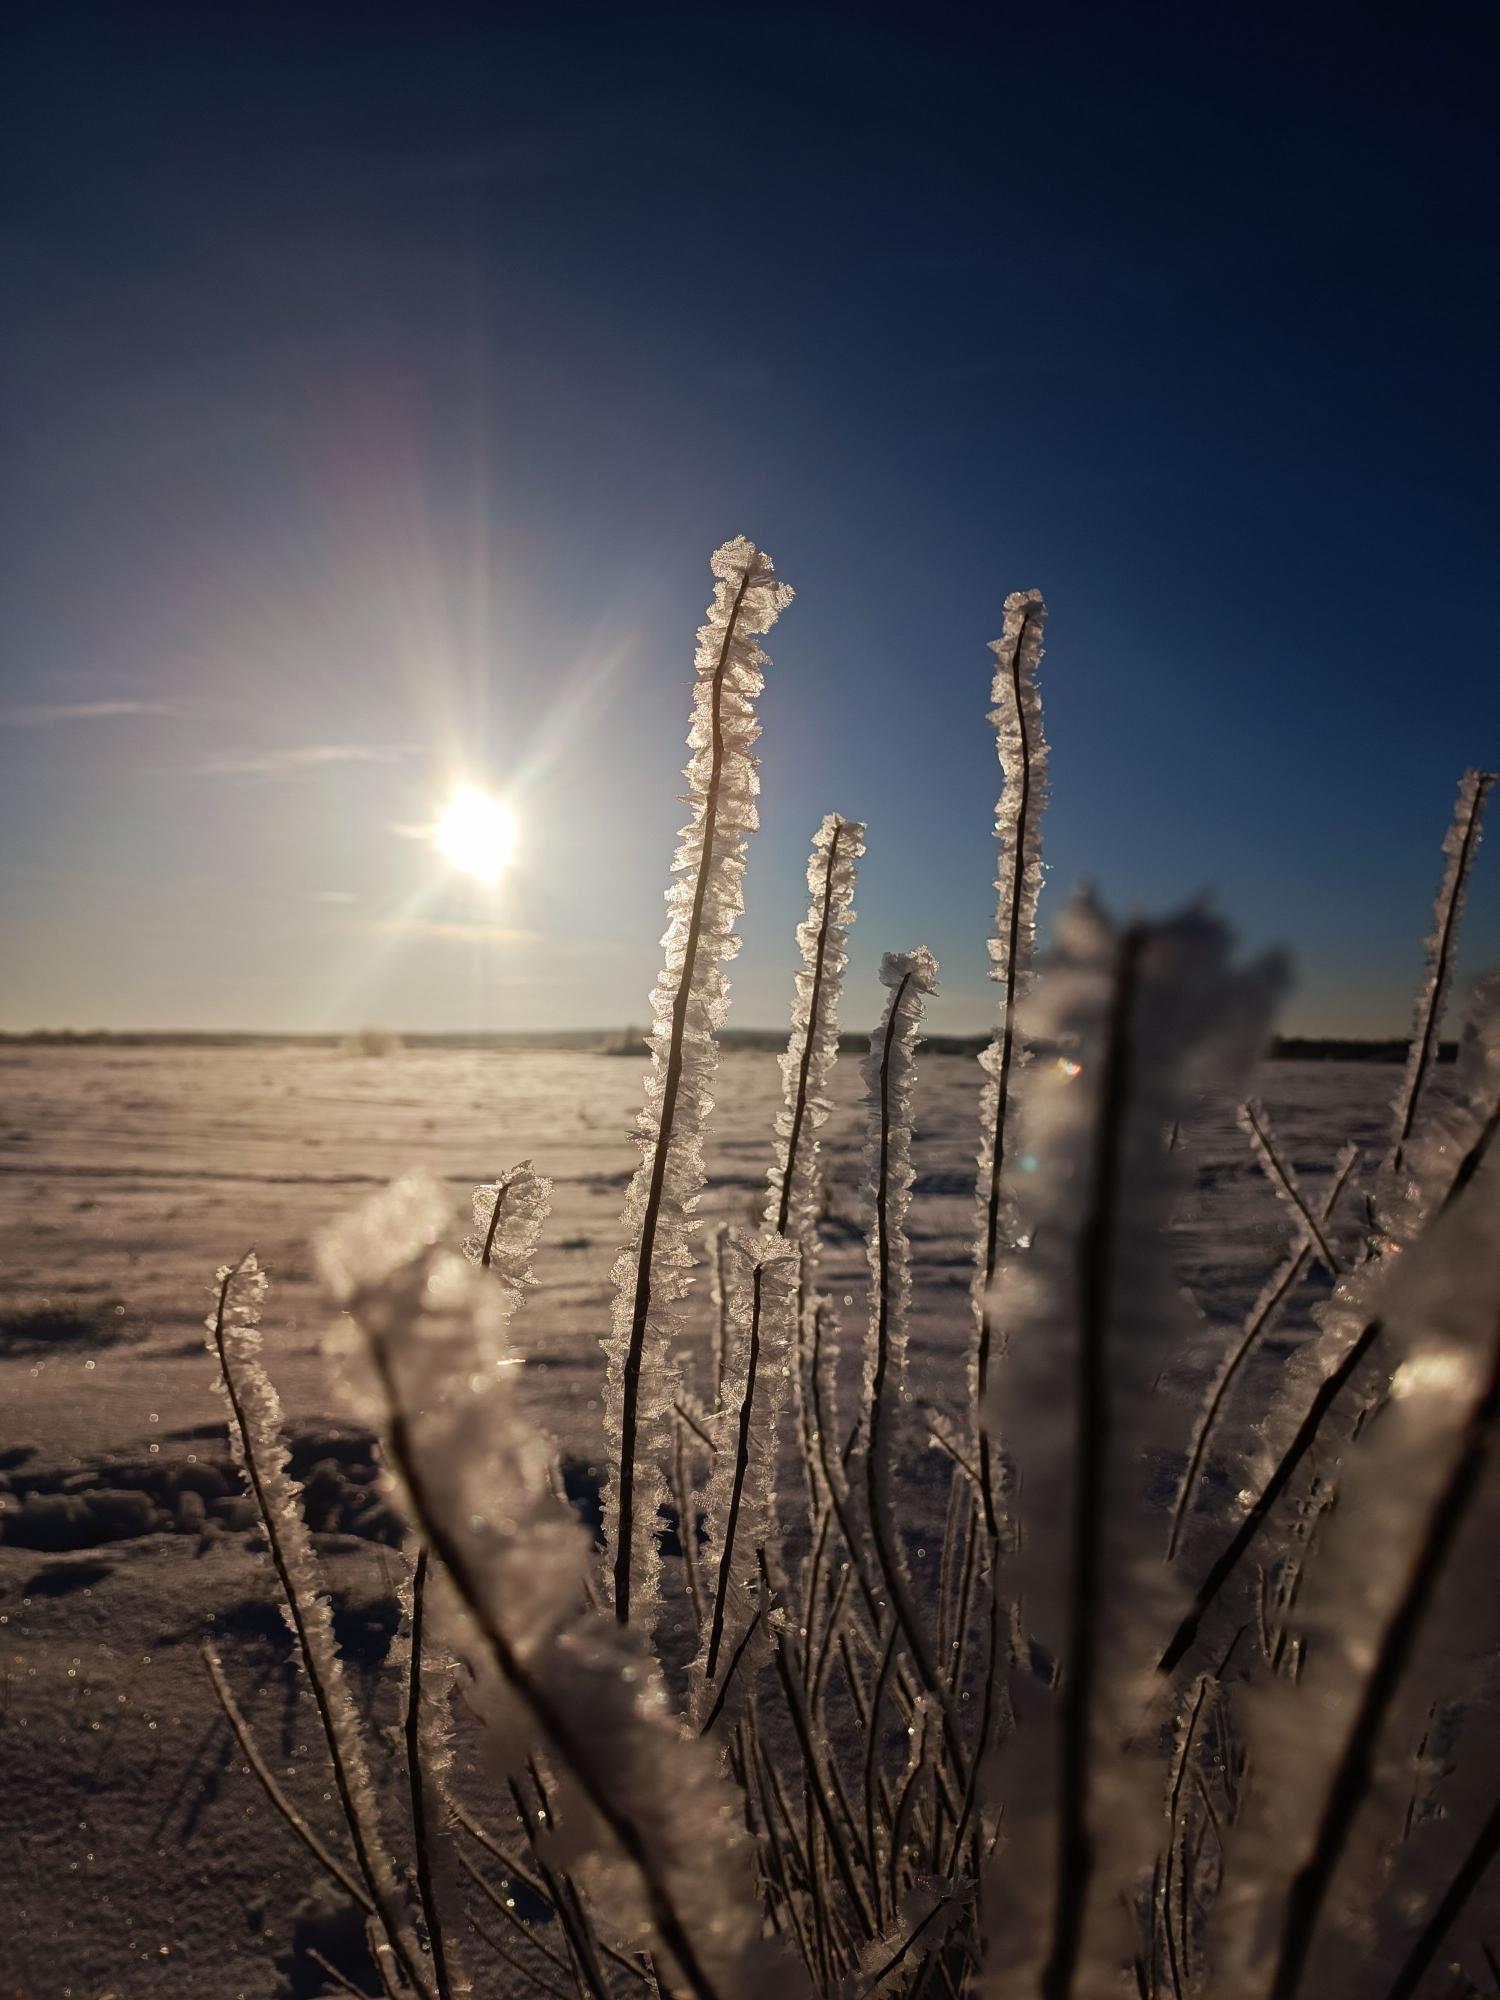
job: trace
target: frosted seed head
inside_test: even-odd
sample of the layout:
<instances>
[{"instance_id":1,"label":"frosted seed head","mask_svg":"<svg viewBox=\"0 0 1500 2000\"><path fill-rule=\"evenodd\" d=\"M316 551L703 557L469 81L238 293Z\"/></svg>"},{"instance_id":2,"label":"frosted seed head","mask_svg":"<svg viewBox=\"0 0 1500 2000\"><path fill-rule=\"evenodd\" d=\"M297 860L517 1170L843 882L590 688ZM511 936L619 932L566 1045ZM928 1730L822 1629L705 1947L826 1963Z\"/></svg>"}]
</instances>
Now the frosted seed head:
<instances>
[{"instance_id":1,"label":"frosted seed head","mask_svg":"<svg viewBox=\"0 0 1500 2000\"><path fill-rule=\"evenodd\" d=\"M922 993L933 993L937 991L938 961L926 946L920 946L906 952L888 952L883 955L879 975L882 984L891 989L899 988L904 981L909 981L911 987Z\"/></svg>"}]
</instances>

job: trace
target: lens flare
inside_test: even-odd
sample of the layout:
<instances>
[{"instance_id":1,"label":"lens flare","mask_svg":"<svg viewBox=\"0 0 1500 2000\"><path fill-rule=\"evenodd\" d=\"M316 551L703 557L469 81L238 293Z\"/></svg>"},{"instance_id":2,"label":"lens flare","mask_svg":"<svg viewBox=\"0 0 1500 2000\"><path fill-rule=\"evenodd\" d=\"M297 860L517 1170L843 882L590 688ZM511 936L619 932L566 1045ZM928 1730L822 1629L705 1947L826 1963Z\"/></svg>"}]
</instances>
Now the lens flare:
<instances>
[{"instance_id":1,"label":"lens flare","mask_svg":"<svg viewBox=\"0 0 1500 2000\"><path fill-rule=\"evenodd\" d=\"M457 787L438 820L435 832L436 848L454 867L485 884L496 882L513 853L516 835L515 822L508 808L498 799L474 787L465 785Z\"/></svg>"}]
</instances>

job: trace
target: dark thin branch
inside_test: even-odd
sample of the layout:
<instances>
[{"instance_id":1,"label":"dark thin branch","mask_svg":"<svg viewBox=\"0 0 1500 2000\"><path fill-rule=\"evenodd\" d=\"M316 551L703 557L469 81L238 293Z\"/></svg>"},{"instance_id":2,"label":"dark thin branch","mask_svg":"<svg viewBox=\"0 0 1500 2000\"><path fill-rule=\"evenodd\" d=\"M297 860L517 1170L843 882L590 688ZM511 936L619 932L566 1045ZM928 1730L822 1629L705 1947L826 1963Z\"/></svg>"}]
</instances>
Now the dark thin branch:
<instances>
[{"instance_id":1,"label":"dark thin branch","mask_svg":"<svg viewBox=\"0 0 1500 2000\"><path fill-rule=\"evenodd\" d=\"M953 1901L959 1892L954 1889L939 1900L934 1907L910 1932L894 1953L858 1991L858 2000L865 2000L865 1996L875 1993L887 1978L901 1967L918 1943L924 1933Z\"/></svg>"},{"instance_id":2,"label":"dark thin branch","mask_svg":"<svg viewBox=\"0 0 1500 2000\"><path fill-rule=\"evenodd\" d=\"M1263 1107L1248 1099L1240 1108L1241 1116L1253 1140L1260 1163L1297 1214L1317 1254L1332 1277L1337 1278L1344 1272L1344 1263L1328 1243L1320 1218L1314 1214L1288 1168L1281 1158L1272 1138Z\"/></svg>"},{"instance_id":3,"label":"dark thin branch","mask_svg":"<svg viewBox=\"0 0 1500 2000\"><path fill-rule=\"evenodd\" d=\"M475 1822L458 1801L454 1800L452 1806L455 1818L476 1843L486 1850L507 1875L519 1882L537 1899L555 1911L555 1905L544 1881ZM598 1939L600 1949L614 1964L644 1983L647 1977L637 1963L603 1939Z\"/></svg>"},{"instance_id":4,"label":"dark thin branch","mask_svg":"<svg viewBox=\"0 0 1500 2000\"><path fill-rule=\"evenodd\" d=\"M290 1802L269 1769L232 1694L220 1662L206 1639L200 1648L214 1691L241 1751L268 1798L312 1856L367 1915L375 1915L375 1908L367 1892L329 1851L314 1830Z\"/></svg>"},{"instance_id":5,"label":"dark thin branch","mask_svg":"<svg viewBox=\"0 0 1500 2000\"><path fill-rule=\"evenodd\" d=\"M579 1990L575 1980L572 1993L550 1976L524 1961L518 1953L470 1912L467 1918L469 1925L499 1959L521 1975L528 1983L528 1989L554 1996L554 2000L576 2000ZM564 1969L572 1979L572 1970L564 1962ZM531 1942L536 1942L527 1931Z\"/></svg>"},{"instance_id":6,"label":"dark thin branch","mask_svg":"<svg viewBox=\"0 0 1500 2000\"><path fill-rule=\"evenodd\" d=\"M306 1946L306 1955L313 1964L344 1993L355 1996L355 2000L370 2000L370 1996L317 1949L311 1946Z\"/></svg>"},{"instance_id":7,"label":"dark thin branch","mask_svg":"<svg viewBox=\"0 0 1500 2000\"><path fill-rule=\"evenodd\" d=\"M868 1939L877 1936L879 1927L853 1868L851 1859L828 1797L823 1768L814 1743L797 1676L791 1670L786 1657L786 1638L781 1632L773 1634L773 1660L797 1740L804 1771L829 1840L829 1844L842 1885ZM769 1578L761 1555L762 1586L767 1603L770 1599Z\"/></svg>"},{"instance_id":8,"label":"dark thin branch","mask_svg":"<svg viewBox=\"0 0 1500 2000\"><path fill-rule=\"evenodd\" d=\"M587 2000L609 2000L608 1987L598 1963L591 1928L575 1896L570 1895L568 1879L553 1870L541 1850L541 1829L534 1810L529 1804L519 1783L511 1778L508 1788L525 1836L572 1954L574 1974L580 1995Z\"/></svg>"},{"instance_id":9,"label":"dark thin branch","mask_svg":"<svg viewBox=\"0 0 1500 2000\"><path fill-rule=\"evenodd\" d=\"M709 1684L714 1680L723 1634L728 1592L733 1572L734 1548L750 1455L750 1439L759 1363L763 1293L763 1269L758 1263L752 1276L752 1295L746 1378L738 1416L735 1462L727 1515L723 1531L707 1649L705 1676Z\"/></svg>"},{"instance_id":10,"label":"dark thin branch","mask_svg":"<svg viewBox=\"0 0 1500 2000\"><path fill-rule=\"evenodd\" d=\"M763 1607L759 1605L732 1653L729 1665L717 1691L714 1702L699 1733L703 1737L710 1732L718 1719L743 1657L761 1620Z\"/></svg>"},{"instance_id":11,"label":"dark thin branch","mask_svg":"<svg viewBox=\"0 0 1500 2000\"><path fill-rule=\"evenodd\" d=\"M537 1953L561 1970L569 1979L574 1979L573 1969L565 1958L542 1940L487 1880L466 1854L460 1853L458 1859L461 1867L470 1880L507 1924L514 1928Z\"/></svg>"},{"instance_id":12,"label":"dark thin branch","mask_svg":"<svg viewBox=\"0 0 1500 2000\"><path fill-rule=\"evenodd\" d=\"M718 1447L710 1434L681 1402L674 1399L672 1408L685 1425L695 1434L711 1455L716 1455Z\"/></svg>"}]
</instances>

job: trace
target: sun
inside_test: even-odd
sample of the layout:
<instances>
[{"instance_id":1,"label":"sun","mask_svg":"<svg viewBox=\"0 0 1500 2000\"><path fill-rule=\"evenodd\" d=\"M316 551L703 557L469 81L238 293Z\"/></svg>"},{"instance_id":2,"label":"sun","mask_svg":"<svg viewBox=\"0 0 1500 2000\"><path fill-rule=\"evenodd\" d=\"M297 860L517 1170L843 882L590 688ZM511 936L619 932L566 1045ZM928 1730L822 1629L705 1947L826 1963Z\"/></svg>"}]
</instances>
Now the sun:
<instances>
[{"instance_id":1,"label":"sun","mask_svg":"<svg viewBox=\"0 0 1500 2000\"><path fill-rule=\"evenodd\" d=\"M505 804L495 797L467 784L457 786L436 825L435 843L439 852L456 868L485 884L495 883L511 857L517 833L514 818Z\"/></svg>"}]
</instances>

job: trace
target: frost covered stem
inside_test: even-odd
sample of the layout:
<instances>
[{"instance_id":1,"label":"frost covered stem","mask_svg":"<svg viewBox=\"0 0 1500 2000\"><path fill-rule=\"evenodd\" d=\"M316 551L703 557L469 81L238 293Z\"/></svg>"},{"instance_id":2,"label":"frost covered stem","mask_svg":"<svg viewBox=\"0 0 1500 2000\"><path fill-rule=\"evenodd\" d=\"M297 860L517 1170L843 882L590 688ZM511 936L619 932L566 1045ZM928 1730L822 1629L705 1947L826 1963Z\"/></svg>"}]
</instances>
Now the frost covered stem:
<instances>
[{"instance_id":1,"label":"frost covered stem","mask_svg":"<svg viewBox=\"0 0 1500 2000\"><path fill-rule=\"evenodd\" d=\"M1030 736L1022 685L1022 657L1032 619L1024 618L1010 660L1011 696L1020 745L1017 832L1009 854L1008 919L1005 942L1005 993L995 1065L996 1102L986 1215L984 1290L980 1303L977 1357L977 1399L981 1479L987 1531L993 1542L999 1535L998 1517L993 1490L993 1450L987 1415L989 1369L993 1343L993 1316L989 1299L998 1261L1004 1168L1006 1163L1005 1138L1015 1040L1018 955L1024 903L1023 885L1028 858L1027 832L1030 818L1032 781Z\"/></svg>"},{"instance_id":2,"label":"frost covered stem","mask_svg":"<svg viewBox=\"0 0 1500 2000\"><path fill-rule=\"evenodd\" d=\"M382 1896L379 1872L369 1847L340 1750L328 1691L318 1666L316 1652L308 1632L303 1605L290 1574L273 1507L264 1486L251 1430L228 1355L223 1329L230 1291L243 1264L243 1259L220 1282L212 1331L228 1400L240 1440L243 1460L265 1531L269 1552L288 1610L329 1751L338 1794L358 1866L386 1939L410 1982L420 1994L431 1994L408 1949L401 1924Z\"/></svg>"},{"instance_id":3,"label":"frost covered stem","mask_svg":"<svg viewBox=\"0 0 1500 2000\"><path fill-rule=\"evenodd\" d=\"M387 1407L391 1458L419 1517L422 1531L459 1595L500 1676L533 1717L640 1878L659 1936L674 1956L696 2000L720 2000L719 1990L700 1960L667 1885L654 1864L650 1846L628 1807L596 1779L592 1760L565 1710L553 1701L544 1678L532 1672L491 1613L487 1594L470 1572L463 1549L440 1517L412 1446L409 1425L384 1343L371 1337L368 1348Z\"/></svg>"},{"instance_id":4,"label":"frost covered stem","mask_svg":"<svg viewBox=\"0 0 1500 2000\"><path fill-rule=\"evenodd\" d=\"M1419 1004L1406 1075L1396 1109L1395 1131L1389 1164L1398 1171L1413 1129L1426 1079L1436 1052L1436 1041L1451 973L1470 869L1479 839L1487 798L1496 780L1493 772L1469 771L1461 782L1455 817L1448 839L1449 864L1438 897L1435 929L1429 944L1427 979Z\"/></svg>"},{"instance_id":5,"label":"frost covered stem","mask_svg":"<svg viewBox=\"0 0 1500 2000\"><path fill-rule=\"evenodd\" d=\"M725 746L722 718L723 679L752 567L748 562L740 578L726 624L713 679L711 702L712 757L702 828L702 845L679 982L674 1000L659 1125L638 1249L630 1332L622 1380L621 1435L614 1583L616 1619L623 1625L629 1622L634 1523L635 1464L642 1355L651 1304L653 1257L682 1072L685 1030L702 927L703 910L715 862L714 847Z\"/></svg>"},{"instance_id":6,"label":"frost covered stem","mask_svg":"<svg viewBox=\"0 0 1500 2000\"><path fill-rule=\"evenodd\" d=\"M886 1388L890 1357L893 1290L893 1250L890 1211L891 1173L893 1048L902 1022L902 1005L914 974L904 971L889 1003L878 1078L879 1143L875 1193L875 1229L877 1245L875 1320L876 1350L869 1402L865 1460L871 1537L894 1616L923 1685L940 1699L945 1741L956 1771L964 1771L963 1746L917 1614L906 1589L884 1501L882 1470L886 1452Z\"/></svg>"},{"instance_id":7,"label":"frost covered stem","mask_svg":"<svg viewBox=\"0 0 1500 2000\"><path fill-rule=\"evenodd\" d=\"M1297 1993L1322 1905L1355 1818L1371 1787L1376 1749L1389 1710L1415 1646L1424 1619L1484 1472L1500 1410L1500 1322L1497 1318L1486 1381L1469 1414L1453 1464L1438 1495L1400 1596L1387 1624L1323 1810L1312 1852L1292 1883L1271 2000L1292 2000Z\"/></svg>"},{"instance_id":8,"label":"frost covered stem","mask_svg":"<svg viewBox=\"0 0 1500 2000\"><path fill-rule=\"evenodd\" d=\"M763 1270L758 1264L753 1273L747 1373L738 1419L736 1458L720 1556L707 1650L705 1678L711 1684L715 1676L723 1634L727 1596L732 1574L734 1548L744 1487L750 1459L751 1428L760 1351L763 1284Z\"/></svg>"},{"instance_id":9,"label":"frost covered stem","mask_svg":"<svg viewBox=\"0 0 1500 2000\"><path fill-rule=\"evenodd\" d=\"M419 1548L413 1576L407 1706L404 1721L404 1732L418 1892L432 1956L434 1979L439 2000L451 2000L451 1988L431 1860L431 1827L421 1765L420 1736L425 1596L428 1561L427 1547ZM497 1216L504 1193L503 1188L496 1201Z\"/></svg>"},{"instance_id":10,"label":"frost covered stem","mask_svg":"<svg viewBox=\"0 0 1500 2000\"><path fill-rule=\"evenodd\" d=\"M1088 1821L1092 1712L1097 1656L1109 1420L1107 1368L1115 1230L1131 1083L1130 1028L1145 932L1133 925L1121 940L1109 1010L1097 1136L1088 1209L1079 1238L1079 1332L1067 1648L1061 1701L1056 1872L1052 1945L1041 1983L1042 2000L1065 2000L1072 1988L1095 1857Z\"/></svg>"},{"instance_id":11,"label":"frost covered stem","mask_svg":"<svg viewBox=\"0 0 1500 2000\"><path fill-rule=\"evenodd\" d=\"M810 1073L817 1039L840 838L848 829L841 819L833 825L821 894L821 912L813 968L813 976L798 1072L798 1081L775 1227L776 1233L786 1235L800 1143L807 1111Z\"/></svg>"}]
</instances>

